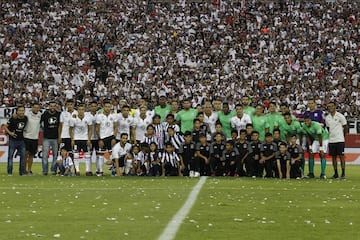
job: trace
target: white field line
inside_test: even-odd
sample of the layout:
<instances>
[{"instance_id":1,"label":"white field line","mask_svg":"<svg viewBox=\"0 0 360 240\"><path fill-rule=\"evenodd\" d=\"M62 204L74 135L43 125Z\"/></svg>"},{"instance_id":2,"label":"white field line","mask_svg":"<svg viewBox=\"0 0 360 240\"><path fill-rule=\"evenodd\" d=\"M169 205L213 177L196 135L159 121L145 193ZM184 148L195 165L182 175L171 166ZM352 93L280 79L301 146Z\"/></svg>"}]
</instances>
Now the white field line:
<instances>
[{"instance_id":1,"label":"white field line","mask_svg":"<svg viewBox=\"0 0 360 240\"><path fill-rule=\"evenodd\" d=\"M171 240L175 238L177 232L183 221L190 211L196 200L199 193L207 178L203 176L202 178L201 176L199 182L195 185L193 189L189 195L186 201L183 205L173 217L169 222L168 224L162 233L159 237L158 240Z\"/></svg>"}]
</instances>

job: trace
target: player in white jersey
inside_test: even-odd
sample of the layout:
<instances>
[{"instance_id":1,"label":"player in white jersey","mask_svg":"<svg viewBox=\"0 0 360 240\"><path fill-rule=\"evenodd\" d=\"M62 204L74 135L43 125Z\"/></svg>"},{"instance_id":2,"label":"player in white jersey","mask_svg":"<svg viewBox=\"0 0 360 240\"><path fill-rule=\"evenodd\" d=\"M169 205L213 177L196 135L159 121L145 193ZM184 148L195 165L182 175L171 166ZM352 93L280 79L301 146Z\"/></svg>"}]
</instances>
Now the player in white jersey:
<instances>
[{"instance_id":1,"label":"player in white jersey","mask_svg":"<svg viewBox=\"0 0 360 240\"><path fill-rule=\"evenodd\" d=\"M147 113L147 109L145 106L141 106L143 107L140 107L140 114L139 116L134 118L135 134L135 138L136 142L140 143L145 135L147 126L152 123L152 115L151 117L146 114Z\"/></svg>"},{"instance_id":2,"label":"player in white jersey","mask_svg":"<svg viewBox=\"0 0 360 240\"><path fill-rule=\"evenodd\" d=\"M145 98L141 98L139 106L139 108L135 109L134 114L133 118L134 117L135 118L140 116L141 108L141 107L145 106L146 108L146 116L150 118L151 118L155 115L155 111L153 110L149 110L148 107L148 100Z\"/></svg>"},{"instance_id":3,"label":"player in white jersey","mask_svg":"<svg viewBox=\"0 0 360 240\"><path fill-rule=\"evenodd\" d=\"M33 103L32 106L31 111L24 114L28 117L28 121L24 130L24 139L26 150L26 156L25 169L28 175L33 175L32 170L33 159L35 154L36 154L38 147L38 142L41 116L40 107L39 103Z\"/></svg>"},{"instance_id":4,"label":"player in white jersey","mask_svg":"<svg viewBox=\"0 0 360 240\"><path fill-rule=\"evenodd\" d=\"M68 151L72 151L70 134L69 131L70 124L70 120L77 115L77 111L74 108L74 104L72 100L67 100L65 107L65 110L61 112L60 116L60 120L59 129L60 133L59 140L66 149Z\"/></svg>"},{"instance_id":5,"label":"player in white jersey","mask_svg":"<svg viewBox=\"0 0 360 240\"><path fill-rule=\"evenodd\" d=\"M85 114L85 105L79 105L77 109L78 115L74 117L70 120L70 129L71 145L74 150L74 161L75 165L76 175L80 175L80 171L79 164L80 161L85 161L86 171L86 176L90 176L91 169L90 152L91 147L92 125L93 120L91 116Z\"/></svg>"},{"instance_id":6,"label":"player in white jersey","mask_svg":"<svg viewBox=\"0 0 360 240\"><path fill-rule=\"evenodd\" d=\"M231 126L233 130L237 130L238 132L238 137L240 134L240 130L242 129L246 129L246 125L250 123L252 123L250 116L247 114L243 113L243 108L241 104L237 104L235 108L236 112L236 116L232 117L230 120Z\"/></svg>"},{"instance_id":7,"label":"player in white jersey","mask_svg":"<svg viewBox=\"0 0 360 240\"><path fill-rule=\"evenodd\" d=\"M112 151L112 159L114 159L115 168L116 176L121 176L123 172L123 168L125 163L125 157L130 153L132 146L131 144L127 142L128 140L128 134L126 133L122 133L120 137L120 142L116 143L113 148ZM127 172L130 172L130 168L129 171Z\"/></svg>"},{"instance_id":8,"label":"player in white jersey","mask_svg":"<svg viewBox=\"0 0 360 240\"><path fill-rule=\"evenodd\" d=\"M99 149L98 141L99 141L98 137L96 133L96 118L97 114L98 106L96 101L94 101L90 103L89 107L89 111L84 114L90 118L91 118L92 123L91 126L92 130L91 139L90 160L89 167L90 165L89 173L87 173L88 176L92 176L93 174L91 169L92 167L92 162L98 162L98 159L97 152Z\"/></svg>"},{"instance_id":9,"label":"player in white jersey","mask_svg":"<svg viewBox=\"0 0 360 240\"><path fill-rule=\"evenodd\" d=\"M109 151L113 148L112 147L116 142L115 137L117 134L118 128L116 120L116 115L111 113L111 104L109 101L105 101L103 107L103 111L102 113L98 113L96 117L96 131L97 135L99 138L99 151L101 152L105 151ZM98 159L97 166L97 175L102 176L103 174L103 166L104 156L100 155Z\"/></svg>"},{"instance_id":10,"label":"player in white jersey","mask_svg":"<svg viewBox=\"0 0 360 240\"><path fill-rule=\"evenodd\" d=\"M218 115L213 109L211 102L205 102L204 109L204 122L208 124L210 128L211 134L214 134L216 131L215 126L218 119Z\"/></svg>"},{"instance_id":11,"label":"player in white jersey","mask_svg":"<svg viewBox=\"0 0 360 240\"><path fill-rule=\"evenodd\" d=\"M120 137L122 133L127 133L131 142L134 142L135 138L135 130L134 119L131 115L130 117L130 108L128 105L124 105L121 110L121 114L120 112L117 116L118 130L116 138L117 142L121 141L120 140Z\"/></svg>"}]
</instances>

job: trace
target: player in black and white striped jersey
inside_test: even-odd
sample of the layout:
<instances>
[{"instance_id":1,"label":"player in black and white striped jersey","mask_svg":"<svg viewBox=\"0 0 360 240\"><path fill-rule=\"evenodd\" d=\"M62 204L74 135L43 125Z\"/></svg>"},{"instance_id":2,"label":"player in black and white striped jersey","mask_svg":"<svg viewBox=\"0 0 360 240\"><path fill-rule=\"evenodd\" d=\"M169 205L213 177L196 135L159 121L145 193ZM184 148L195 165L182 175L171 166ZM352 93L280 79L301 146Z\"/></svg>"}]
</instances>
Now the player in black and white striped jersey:
<instances>
[{"instance_id":1,"label":"player in black and white striped jersey","mask_svg":"<svg viewBox=\"0 0 360 240\"><path fill-rule=\"evenodd\" d=\"M176 152L178 152L178 151L183 143L184 143L185 139L184 138L180 132L175 132L174 128L172 127L167 128L168 136L166 140L166 142L170 142L175 149Z\"/></svg>"},{"instance_id":2,"label":"player in black and white striped jersey","mask_svg":"<svg viewBox=\"0 0 360 240\"><path fill-rule=\"evenodd\" d=\"M160 115L156 114L155 116L154 114L153 121L154 133L156 136L158 140L157 145L157 149L159 152L163 152L165 143L165 132L163 124L161 124L161 119Z\"/></svg>"},{"instance_id":3,"label":"player in black and white striped jersey","mask_svg":"<svg viewBox=\"0 0 360 240\"><path fill-rule=\"evenodd\" d=\"M150 143L155 142L158 146L158 139L156 135L155 134L154 130L154 126L151 124L147 126L145 135L144 136L141 142L142 143L148 143L146 144L150 145Z\"/></svg>"},{"instance_id":4,"label":"player in black and white striped jersey","mask_svg":"<svg viewBox=\"0 0 360 240\"><path fill-rule=\"evenodd\" d=\"M162 172L162 176L182 176L181 170L183 165L179 156L175 151L175 149L171 142L167 142L165 145L165 152L161 154Z\"/></svg>"},{"instance_id":5,"label":"player in black and white striped jersey","mask_svg":"<svg viewBox=\"0 0 360 240\"><path fill-rule=\"evenodd\" d=\"M176 131L174 132L180 132L180 126L177 124L176 124L174 115L171 113L167 115L166 120L166 121L162 123L163 128L165 133L165 142L168 137L168 128L170 127L174 127L172 128Z\"/></svg>"}]
</instances>

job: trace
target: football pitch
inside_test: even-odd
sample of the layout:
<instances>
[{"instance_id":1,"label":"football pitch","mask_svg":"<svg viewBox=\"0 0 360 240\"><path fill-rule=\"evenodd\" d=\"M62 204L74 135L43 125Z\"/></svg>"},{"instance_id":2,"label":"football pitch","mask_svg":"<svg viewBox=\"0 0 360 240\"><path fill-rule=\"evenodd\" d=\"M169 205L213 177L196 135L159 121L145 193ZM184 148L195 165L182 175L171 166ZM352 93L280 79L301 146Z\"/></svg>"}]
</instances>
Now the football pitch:
<instances>
[{"instance_id":1,"label":"football pitch","mask_svg":"<svg viewBox=\"0 0 360 240\"><path fill-rule=\"evenodd\" d=\"M204 239L360 239L360 181L359 166L347 166L347 180L315 179L289 180L267 179L235 178L230 177L218 178L213 177L192 179L184 177L155 178L145 177L87 177L83 176L77 177L43 176L39 174L32 176L6 176L6 164L0 164L0 223L3 239L160 239ZM36 173L40 172L40 164L35 164L34 169ZM328 165L327 172L329 178L332 174L332 167ZM314 171L319 174L319 165ZM189 200L193 200L194 205L189 204Z\"/></svg>"}]
</instances>

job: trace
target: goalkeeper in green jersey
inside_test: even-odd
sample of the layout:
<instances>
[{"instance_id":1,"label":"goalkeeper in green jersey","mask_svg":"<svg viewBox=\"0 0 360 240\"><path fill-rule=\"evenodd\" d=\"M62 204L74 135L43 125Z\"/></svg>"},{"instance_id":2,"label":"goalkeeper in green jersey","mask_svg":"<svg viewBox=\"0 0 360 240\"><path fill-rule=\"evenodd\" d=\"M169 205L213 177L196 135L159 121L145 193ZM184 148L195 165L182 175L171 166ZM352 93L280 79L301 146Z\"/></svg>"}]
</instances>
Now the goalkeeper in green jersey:
<instances>
[{"instance_id":1,"label":"goalkeeper in green jersey","mask_svg":"<svg viewBox=\"0 0 360 240\"><path fill-rule=\"evenodd\" d=\"M326 163L325 154L327 151L328 144L328 140L329 136L327 130L323 128L321 124L317 122L311 120L310 115L304 115L304 122L302 125L303 130L306 135L307 143L309 147L309 177L314 179L314 154L319 153L321 161L321 172L320 179L325 179L326 177L325 173L326 167Z\"/></svg>"}]
</instances>

